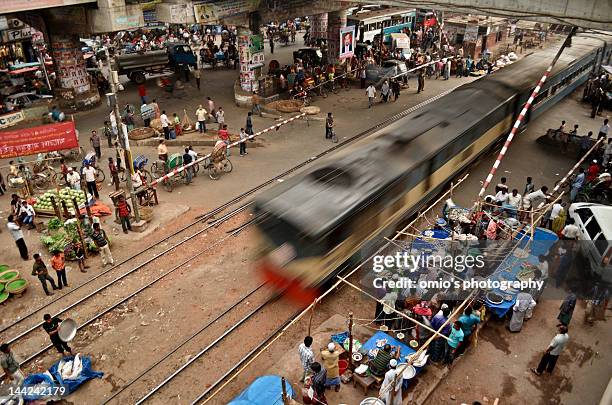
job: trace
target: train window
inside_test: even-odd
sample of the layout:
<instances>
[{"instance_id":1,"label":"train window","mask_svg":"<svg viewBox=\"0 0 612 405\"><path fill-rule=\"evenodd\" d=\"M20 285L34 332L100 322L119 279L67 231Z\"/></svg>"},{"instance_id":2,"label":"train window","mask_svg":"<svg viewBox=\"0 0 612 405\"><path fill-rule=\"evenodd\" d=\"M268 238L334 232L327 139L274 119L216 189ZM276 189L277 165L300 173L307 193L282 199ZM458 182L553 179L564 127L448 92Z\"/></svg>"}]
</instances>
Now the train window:
<instances>
[{"instance_id":1,"label":"train window","mask_svg":"<svg viewBox=\"0 0 612 405\"><path fill-rule=\"evenodd\" d=\"M316 170L311 173L311 177L316 181L322 183L334 186L349 187L353 182L352 176L349 173L342 169L330 166Z\"/></svg>"}]
</instances>

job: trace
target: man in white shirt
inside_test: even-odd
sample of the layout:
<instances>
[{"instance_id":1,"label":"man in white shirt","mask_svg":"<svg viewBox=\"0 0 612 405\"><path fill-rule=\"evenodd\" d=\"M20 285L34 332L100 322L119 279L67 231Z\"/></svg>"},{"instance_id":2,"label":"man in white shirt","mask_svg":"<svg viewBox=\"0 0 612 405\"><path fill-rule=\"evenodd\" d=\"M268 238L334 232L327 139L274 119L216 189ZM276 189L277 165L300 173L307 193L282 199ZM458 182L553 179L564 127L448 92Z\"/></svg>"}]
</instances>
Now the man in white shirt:
<instances>
[{"instance_id":1,"label":"man in white shirt","mask_svg":"<svg viewBox=\"0 0 612 405\"><path fill-rule=\"evenodd\" d=\"M23 212L25 212L25 216L21 222L25 225L29 225L30 230L35 228L34 221L35 215L35 211L33 207L26 201L25 200L22 202Z\"/></svg>"},{"instance_id":2,"label":"man in white shirt","mask_svg":"<svg viewBox=\"0 0 612 405\"><path fill-rule=\"evenodd\" d=\"M576 226L573 219L569 217L567 225L564 228L561 233L563 237L563 239L568 240L575 240L578 238L579 234L579 230L578 226Z\"/></svg>"},{"instance_id":3,"label":"man in white shirt","mask_svg":"<svg viewBox=\"0 0 612 405\"><path fill-rule=\"evenodd\" d=\"M548 228L552 229L552 224L556 218L558 218L564 206L564 204L558 202L554 204L551 210L550 217L548 225Z\"/></svg>"},{"instance_id":4,"label":"man in white shirt","mask_svg":"<svg viewBox=\"0 0 612 405\"><path fill-rule=\"evenodd\" d=\"M205 124L207 113L206 108L205 110L201 104L200 104L198 109L196 111L196 115L198 123L199 131L201 133L206 132L206 124Z\"/></svg>"},{"instance_id":5,"label":"man in white shirt","mask_svg":"<svg viewBox=\"0 0 612 405\"><path fill-rule=\"evenodd\" d=\"M168 118L165 110L163 110L161 116L160 114L160 119L165 139L169 139L170 137L169 119Z\"/></svg>"},{"instance_id":6,"label":"man in white shirt","mask_svg":"<svg viewBox=\"0 0 612 405\"><path fill-rule=\"evenodd\" d=\"M541 279L547 279L548 277L548 263L546 259L546 256L542 255L539 255L538 258L539 262L537 266L538 269L541 273Z\"/></svg>"},{"instance_id":7,"label":"man in white shirt","mask_svg":"<svg viewBox=\"0 0 612 405\"><path fill-rule=\"evenodd\" d=\"M546 368L547 373L551 373L554 369L559 356L567 344L569 340L568 330L566 326L560 325L558 328L559 333L553 338L549 346L543 356L537 368L532 368L531 371L540 377Z\"/></svg>"},{"instance_id":8,"label":"man in white shirt","mask_svg":"<svg viewBox=\"0 0 612 405\"><path fill-rule=\"evenodd\" d=\"M142 180L138 171L136 171L131 175L132 183L133 187L135 190L142 186Z\"/></svg>"},{"instance_id":9,"label":"man in white shirt","mask_svg":"<svg viewBox=\"0 0 612 405\"><path fill-rule=\"evenodd\" d=\"M526 211L533 207L534 210L538 208L541 204L545 202L547 197L546 194L548 190L548 186L543 186L538 190L533 192L526 195L523 200L523 207Z\"/></svg>"},{"instance_id":10,"label":"man in white shirt","mask_svg":"<svg viewBox=\"0 0 612 405\"><path fill-rule=\"evenodd\" d=\"M83 170L83 175L85 179L87 187L88 192L94 196L97 200L99 197L96 181L96 169L87 162Z\"/></svg>"},{"instance_id":11,"label":"man in white shirt","mask_svg":"<svg viewBox=\"0 0 612 405\"><path fill-rule=\"evenodd\" d=\"M368 98L368 108L371 108L374 102L375 96L376 98L376 90L373 84L371 84L367 87L366 92L366 94Z\"/></svg>"},{"instance_id":12,"label":"man in white shirt","mask_svg":"<svg viewBox=\"0 0 612 405\"><path fill-rule=\"evenodd\" d=\"M73 168L68 168L68 172L66 178L66 180L68 184L72 189L76 190L80 190L81 188L80 180L81 180L79 173L73 170Z\"/></svg>"},{"instance_id":13,"label":"man in white shirt","mask_svg":"<svg viewBox=\"0 0 612 405\"><path fill-rule=\"evenodd\" d=\"M25 242L20 226L14 222L14 217L11 213L8 217L7 227L19 250L21 256L24 261L29 259L28 249Z\"/></svg>"},{"instance_id":14,"label":"man in white shirt","mask_svg":"<svg viewBox=\"0 0 612 405\"><path fill-rule=\"evenodd\" d=\"M511 194L508 194L508 195L506 199L506 203L510 206L515 209L519 209L522 196L519 194L517 189L513 189Z\"/></svg>"},{"instance_id":15,"label":"man in white shirt","mask_svg":"<svg viewBox=\"0 0 612 405\"><path fill-rule=\"evenodd\" d=\"M216 114L216 119L219 125L218 131L219 130L223 129L223 126L225 122L224 116L224 112L221 106L219 108Z\"/></svg>"},{"instance_id":16,"label":"man in white shirt","mask_svg":"<svg viewBox=\"0 0 612 405\"><path fill-rule=\"evenodd\" d=\"M608 135L610 127L608 119L605 119L602 126L600 128L598 136L598 140L600 138L606 138Z\"/></svg>"}]
</instances>

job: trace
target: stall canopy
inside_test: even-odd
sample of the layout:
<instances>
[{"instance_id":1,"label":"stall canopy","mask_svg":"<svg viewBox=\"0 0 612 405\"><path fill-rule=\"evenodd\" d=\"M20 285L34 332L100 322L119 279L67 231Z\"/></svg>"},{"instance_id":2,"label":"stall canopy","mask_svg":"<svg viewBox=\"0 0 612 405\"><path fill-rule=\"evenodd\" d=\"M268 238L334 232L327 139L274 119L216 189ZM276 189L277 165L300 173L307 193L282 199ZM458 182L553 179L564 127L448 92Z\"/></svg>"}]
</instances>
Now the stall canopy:
<instances>
[{"instance_id":1,"label":"stall canopy","mask_svg":"<svg viewBox=\"0 0 612 405\"><path fill-rule=\"evenodd\" d=\"M282 384L280 376L272 375L266 375L258 378L227 405L272 405L277 404L282 405ZM286 382L287 396L294 398L294 392L288 381Z\"/></svg>"},{"instance_id":2,"label":"stall canopy","mask_svg":"<svg viewBox=\"0 0 612 405\"><path fill-rule=\"evenodd\" d=\"M391 36L392 41L395 48L406 49L410 49L410 40L408 36L404 33L392 33Z\"/></svg>"}]
</instances>

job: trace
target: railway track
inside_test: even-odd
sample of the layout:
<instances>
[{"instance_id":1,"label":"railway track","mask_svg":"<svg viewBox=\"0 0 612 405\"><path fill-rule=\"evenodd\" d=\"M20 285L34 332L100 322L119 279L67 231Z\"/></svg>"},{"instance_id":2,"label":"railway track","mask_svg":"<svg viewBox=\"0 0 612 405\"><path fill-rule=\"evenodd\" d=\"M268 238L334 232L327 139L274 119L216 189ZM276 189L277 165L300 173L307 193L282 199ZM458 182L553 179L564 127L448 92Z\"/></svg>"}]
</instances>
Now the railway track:
<instances>
[{"instance_id":1,"label":"railway track","mask_svg":"<svg viewBox=\"0 0 612 405\"><path fill-rule=\"evenodd\" d=\"M364 131L344 140L330 148L236 197L219 207L198 217L192 222L96 276L72 289L43 306L39 307L0 329L0 335L11 344L20 343L40 327L43 313L51 313L57 316L71 311L75 318L82 319L79 329L83 329L175 271L232 235L237 235L257 220L252 219L229 231L228 236L163 272L155 272L153 268L161 258L174 255L179 256L180 250L188 241L199 242L205 232L218 227L248 209L252 202L247 202L227 213L225 211L253 194L332 152L377 130L430 102L454 90L453 88L435 97L391 117ZM236 326L199 352L187 366L201 357L209 357L209 353L216 353L218 344L225 341L231 331L252 324L252 319L259 319L263 311L274 299L270 298L238 322ZM148 270L147 281L142 285L125 296L109 293L108 288L137 275L142 277ZM214 324L210 321L200 332L184 341L151 367L156 367L171 357L175 353L193 345ZM105 304L88 311L84 309L91 297L104 295ZM166 386L175 378L173 373L170 378L144 396L143 401L158 392L172 391ZM53 346L40 344L38 350L28 356L23 363L32 362ZM146 384L146 380L141 380L146 372L119 391L119 395L133 385ZM235 312L240 300L215 318L217 323L223 316ZM204 227L189 234L195 226L210 220ZM264 286L260 285L249 294L254 294ZM17 333L11 337L6 336L16 329ZM283 327L281 324L271 335ZM77 297L69 303L70 297ZM180 368L180 372L189 367ZM220 218L214 217L224 213Z\"/></svg>"}]
</instances>

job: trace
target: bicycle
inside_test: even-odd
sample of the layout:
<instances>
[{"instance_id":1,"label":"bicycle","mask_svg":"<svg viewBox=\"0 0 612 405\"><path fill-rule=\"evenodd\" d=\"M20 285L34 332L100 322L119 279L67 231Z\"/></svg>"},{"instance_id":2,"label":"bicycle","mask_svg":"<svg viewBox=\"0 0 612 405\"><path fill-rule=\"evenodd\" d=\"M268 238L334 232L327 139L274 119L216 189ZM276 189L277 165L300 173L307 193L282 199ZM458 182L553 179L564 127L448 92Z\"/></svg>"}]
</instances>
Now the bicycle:
<instances>
[{"instance_id":1,"label":"bicycle","mask_svg":"<svg viewBox=\"0 0 612 405\"><path fill-rule=\"evenodd\" d=\"M208 172L209 177L213 180L219 179L222 173L229 173L233 170L233 166L230 160L226 156L221 162L213 163L211 159L207 159L204 163L205 163L204 167Z\"/></svg>"}]
</instances>

